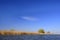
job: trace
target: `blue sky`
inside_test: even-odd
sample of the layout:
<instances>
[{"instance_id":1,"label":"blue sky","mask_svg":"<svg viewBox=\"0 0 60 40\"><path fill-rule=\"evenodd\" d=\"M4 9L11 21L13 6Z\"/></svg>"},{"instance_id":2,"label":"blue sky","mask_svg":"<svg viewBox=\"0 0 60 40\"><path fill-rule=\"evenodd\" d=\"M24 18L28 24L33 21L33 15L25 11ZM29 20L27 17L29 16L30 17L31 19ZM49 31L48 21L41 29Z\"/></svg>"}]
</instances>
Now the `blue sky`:
<instances>
[{"instance_id":1,"label":"blue sky","mask_svg":"<svg viewBox=\"0 0 60 40\"><path fill-rule=\"evenodd\" d=\"M58 32L59 32L60 28L60 4L59 0L0 0L0 30L8 30L13 29L22 31L35 32L39 30L41 28L45 30L45 31Z\"/></svg>"}]
</instances>

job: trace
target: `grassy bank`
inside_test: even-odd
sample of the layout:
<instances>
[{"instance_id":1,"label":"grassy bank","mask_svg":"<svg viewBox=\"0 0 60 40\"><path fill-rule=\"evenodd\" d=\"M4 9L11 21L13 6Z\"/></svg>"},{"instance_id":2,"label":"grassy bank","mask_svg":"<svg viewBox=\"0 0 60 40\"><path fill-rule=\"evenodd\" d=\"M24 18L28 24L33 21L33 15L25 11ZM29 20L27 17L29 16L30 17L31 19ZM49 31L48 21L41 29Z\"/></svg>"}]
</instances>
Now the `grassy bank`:
<instances>
[{"instance_id":1,"label":"grassy bank","mask_svg":"<svg viewBox=\"0 0 60 40\"><path fill-rule=\"evenodd\" d=\"M31 35L35 34L33 35L38 34L44 35L45 34L50 34L48 33L44 33L32 32L24 32L12 31L0 31L0 35Z\"/></svg>"},{"instance_id":2,"label":"grassy bank","mask_svg":"<svg viewBox=\"0 0 60 40\"><path fill-rule=\"evenodd\" d=\"M41 33L31 32L24 32L12 31L0 31L0 35L21 35L26 34L24 35L35 34L39 34Z\"/></svg>"}]
</instances>

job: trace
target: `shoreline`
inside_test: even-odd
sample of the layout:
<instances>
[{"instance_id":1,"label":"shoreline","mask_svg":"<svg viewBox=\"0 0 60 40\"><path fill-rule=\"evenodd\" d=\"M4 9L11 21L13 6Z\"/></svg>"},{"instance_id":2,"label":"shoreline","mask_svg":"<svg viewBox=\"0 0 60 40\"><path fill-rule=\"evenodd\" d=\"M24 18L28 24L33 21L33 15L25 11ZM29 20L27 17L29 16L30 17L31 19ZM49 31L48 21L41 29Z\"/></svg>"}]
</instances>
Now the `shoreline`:
<instances>
[{"instance_id":1,"label":"shoreline","mask_svg":"<svg viewBox=\"0 0 60 40\"><path fill-rule=\"evenodd\" d=\"M44 33L32 32L24 32L12 31L0 31L0 35L58 35L56 34L48 33Z\"/></svg>"}]
</instances>

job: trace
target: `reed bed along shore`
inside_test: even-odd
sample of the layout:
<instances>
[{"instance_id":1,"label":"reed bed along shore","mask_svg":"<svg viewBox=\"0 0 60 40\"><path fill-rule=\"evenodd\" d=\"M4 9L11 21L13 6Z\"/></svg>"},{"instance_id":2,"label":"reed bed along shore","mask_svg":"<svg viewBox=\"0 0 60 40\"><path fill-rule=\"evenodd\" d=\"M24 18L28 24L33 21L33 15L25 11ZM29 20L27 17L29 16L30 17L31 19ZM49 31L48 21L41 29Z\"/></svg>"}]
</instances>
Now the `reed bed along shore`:
<instances>
[{"instance_id":1,"label":"reed bed along shore","mask_svg":"<svg viewBox=\"0 0 60 40\"><path fill-rule=\"evenodd\" d=\"M0 31L0 35L23 35L23 34L27 35L32 34L39 34L37 33L26 32L22 32L10 31Z\"/></svg>"},{"instance_id":2,"label":"reed bed along shore","mask_svg":"<svg viewBox=\"0 0 60 40\"><path fill-rule=\"evenodd\" d=\"M35 34L33 35L38 34L45 35L46 34L50 34L48 33L44 33L32 32L24 32L12 31L0 31L0 35L31 35Z\"/></svg>"}]
</instances>

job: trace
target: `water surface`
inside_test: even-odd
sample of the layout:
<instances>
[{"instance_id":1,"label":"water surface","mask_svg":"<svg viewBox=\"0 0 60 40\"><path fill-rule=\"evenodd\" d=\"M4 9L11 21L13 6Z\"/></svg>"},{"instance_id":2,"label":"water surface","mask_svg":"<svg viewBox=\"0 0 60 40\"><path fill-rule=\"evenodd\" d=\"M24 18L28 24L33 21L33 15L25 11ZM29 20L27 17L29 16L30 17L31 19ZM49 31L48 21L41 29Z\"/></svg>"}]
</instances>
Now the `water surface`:
<instances>
[{"instance_id":1,"label":"water surface","mask_svg":"<svg viewBox=\"0 0 60 40\"><path fill-rule=\"evenodd\" d=\"M60 40L60 35L0 35L0 40Z\"/></svg>"}]
</instances>

